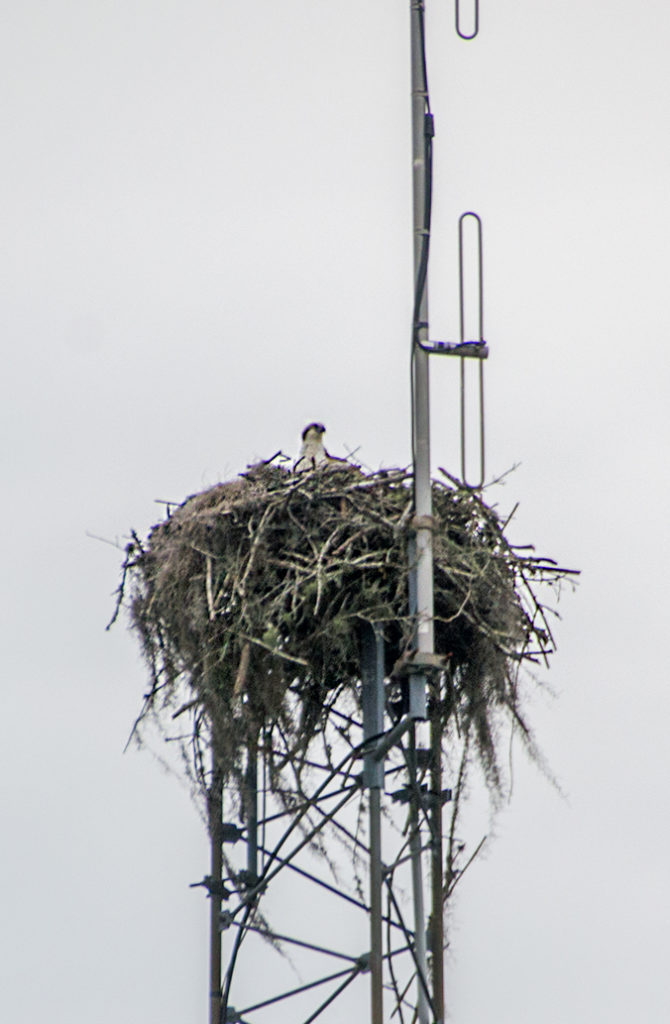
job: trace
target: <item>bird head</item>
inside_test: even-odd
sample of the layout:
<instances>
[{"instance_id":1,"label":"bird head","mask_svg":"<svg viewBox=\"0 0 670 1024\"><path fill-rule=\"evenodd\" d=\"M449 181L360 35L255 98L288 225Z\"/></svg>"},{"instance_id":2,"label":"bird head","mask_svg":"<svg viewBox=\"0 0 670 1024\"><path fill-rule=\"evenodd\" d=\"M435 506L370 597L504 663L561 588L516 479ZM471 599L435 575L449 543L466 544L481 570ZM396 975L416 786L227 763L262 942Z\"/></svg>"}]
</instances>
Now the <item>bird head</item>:
<instances>
[{"instance_id":1,"label":"bird head","mask_svg":"<svg viewBox=\"0 0 670 1024\"><path fill-rule=\"evenodd\" d=\"M325 432L326 428L322 423L314 422L307 425L302 432L302 441L313 440L317 440L321 438Z\"/></svg>"}]
</instances>

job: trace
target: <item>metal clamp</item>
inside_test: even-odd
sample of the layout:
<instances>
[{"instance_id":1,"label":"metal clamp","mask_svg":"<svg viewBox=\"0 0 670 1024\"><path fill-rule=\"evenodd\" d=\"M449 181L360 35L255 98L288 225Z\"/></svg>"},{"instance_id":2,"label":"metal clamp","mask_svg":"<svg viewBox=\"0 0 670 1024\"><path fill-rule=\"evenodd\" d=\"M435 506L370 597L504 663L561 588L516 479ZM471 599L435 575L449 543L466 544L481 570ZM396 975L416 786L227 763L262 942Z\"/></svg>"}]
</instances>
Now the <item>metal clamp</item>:
<instances>
[{"instance_id":1,"label":"metal clamp","mask_svg":"<svg viewBox=\"0 0 670 1024\"><path fill-rule=\"evenodd\" d=\"M438 341L416 342L422 349L430 354L443 355L453 355L465 358L471 358L484 359L488 358L489 350L485 341L481 340L459 341L461 342Z\"/></svg>"}]
</instances>

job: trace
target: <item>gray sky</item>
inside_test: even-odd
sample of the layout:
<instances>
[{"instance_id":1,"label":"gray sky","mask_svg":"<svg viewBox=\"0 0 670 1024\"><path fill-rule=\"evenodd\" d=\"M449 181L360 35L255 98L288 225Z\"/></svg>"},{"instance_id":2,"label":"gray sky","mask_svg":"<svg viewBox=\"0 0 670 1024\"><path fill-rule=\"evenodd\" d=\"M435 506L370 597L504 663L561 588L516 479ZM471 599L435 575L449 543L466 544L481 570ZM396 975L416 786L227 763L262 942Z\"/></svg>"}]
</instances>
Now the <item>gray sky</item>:
<instances>
[{"instance_id":1,"label":"gray sky","mask_svg":"<svg viewBox=\"0 0 670 1024\"><path fill-rule=\"evenodd\" d=\"M147 683L134 640L121 626L107 635L120 554L86 532L122 542L131 526L143 533L162 513L154 499L181 499L282 448L291 454L306 421L322 419L335 454L354 448L369 467L409 462L408 349L411 297L408 3L217 1L4 3L0 41L3 155L0 170L3 368L1 404L5 444L2 768L0 995L3 1019L25 1024L46 1013L52 1024L173 1023L206 1019L207 907L200 891L187 888L207 871L207 838L186 790L147 753L121 753ZM427 4L431 95L436 120L434 229L430 284L433 336L455 337L456 220L461 211L475 208L485 221L488 459L491 476L521 463L493 497L507 510L520 501L512 537L584 572L579 590L560 601L559 653L545 678L559 697L533 706L535 728L566 798L516 756L514 799L497 820L497 840L464 882L454 912L448 983L452 1024L586 1024L596 1020L665 1024L670 1015L667 977L669 858L666 638L668 555L662 539L669 494L664 451L668 440L667 270L670 253L669 6L659 1L543 4L523 0L482 3L480 38L466 45L454 35L450 2ZM437 367L433 382L435 463L457 470L454 365Z\"/></svg>"}]
</instances>

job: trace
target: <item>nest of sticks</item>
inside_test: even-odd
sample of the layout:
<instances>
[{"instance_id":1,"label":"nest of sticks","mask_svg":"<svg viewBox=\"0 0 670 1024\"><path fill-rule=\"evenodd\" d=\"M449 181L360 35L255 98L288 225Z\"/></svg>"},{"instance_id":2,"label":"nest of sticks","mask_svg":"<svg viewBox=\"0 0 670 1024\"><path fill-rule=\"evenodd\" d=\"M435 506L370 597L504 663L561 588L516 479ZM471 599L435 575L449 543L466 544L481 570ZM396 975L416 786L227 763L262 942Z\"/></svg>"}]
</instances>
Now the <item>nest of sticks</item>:
<instances>
[{"instance_id":1,"label":"nest of sticks","mask_svg":"<svg viewBox=\"0 0 670 1024\"><path fill-rule=\"evenodd\" d=\"M293 475L277 457L188 499L152 529L144 542L135 533L126 551L117 609L128 596L132 627L139 636L152 679L137 725L152 714L171 729L173 720L189 715L189 728L180 738L190 748L189 763L205 793L212 750L225 781L242 794L245 751L262 744L275 793L301 795L301 769L318 739L330 759L329 723L350 721L360 702L360 631L363 623L377 624L384 632L391 704L402 702L402 669L414 648L416 620L408 614L413 506L412 475L398 468L368 473L341 462ZM435 650L444 657L444 672L431 690L430 712L469 740L493 789L500 783L497 741L502 721L511 720L529 740L519 687L519 668L547 659L554 649L548 610L538 596L538 584L558 585L571 572L505 539L506 522L474 491L445 474L433 482Z\"/></svg>"}]
</instances>

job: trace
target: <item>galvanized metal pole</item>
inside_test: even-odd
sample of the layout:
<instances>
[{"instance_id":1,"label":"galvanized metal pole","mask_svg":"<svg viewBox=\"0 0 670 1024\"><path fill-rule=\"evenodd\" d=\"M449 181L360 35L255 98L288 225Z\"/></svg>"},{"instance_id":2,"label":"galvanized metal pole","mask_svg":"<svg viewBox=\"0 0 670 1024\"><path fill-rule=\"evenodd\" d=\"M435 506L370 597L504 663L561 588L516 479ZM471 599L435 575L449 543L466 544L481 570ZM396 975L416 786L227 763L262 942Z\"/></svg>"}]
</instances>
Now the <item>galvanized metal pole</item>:
<instances>
[{"instance_id":1,"label":"galvanized metal pole","mask_svg":"<svg viewBox=\"0 0 670 1024\"><path fill-rule=\"evenodd\" d=\"M370 873L370 989L371 1024L383 1024L383 967L382 944L382 872L381 849L381 791L379 787L370 787L369 792Z\"/></svg>"},{"instance_id":2,"label":"galvanized metal pole","mask_svg":"<svg viewBox=\"0 0 670 1024\"><path fill-rule=\"evenodd\" d=\"M432 118L428 115L424 39L424 0L411 0L411 55L413 200L415 320L412 326L412 424L415 512L415 580L417 627L417 649L420 654L434 654L433 616L434 601L433 594L432 507L430 464L429 354L419 346L428 340L428 288L426 274L427 246L428 242L426 217L428 197L427 192L430 170L426 161L426 132L432 133ZM426 703L426 676L419 673L410 680L410 714L416 718L424 718Z\"/></svg>"},{"instance_id":3,"label":"galvanized metal pole","mask_svg":"<svg viewBox=\"0 0 670 1024\"><path fill-rule=\"evenodd\" d=\"M258 769L257 738L254 738L249 744L247 755L247 766L245 774L245 793L247 837L247 871L249 875L249 886L255 885L258 875Z\"/></svg>"},{"instance_id":4,"label":"galvanized metal pole","mask_svg":"<svg viewBox=\"0 0 670 1024\"><path fill-rule=\"evenodd\" d=\"M428 341L428 298L427 275L430 168L427 162L432 134L432 118L428 109L423 0L410 0L410 11L414 261L414 304L412 330L412 436L414 483L414 542L410 550L414 561L412 588L417 624L417 671L409 678L409 715L415 719L426 718L426 675L423 667L434 653L433 617L434 613L432 529L432 503L430 461L429 355L420 345ZM423 880L418 806L416 793L410 803L410 842L417 972L417 1013L419 1024L429 1024L429 1005L425 989L427 970ZM415 732L411 732L410 770L416 780Z\"/></svg>"},{"instance_id":5,"label":"galvanized metal pole","mask_svg":"<svg viewBox=\"0 0 670 1024\"><path fill-rule=\"evenodd\" d=\"M442 746L443 730L439 700L431 719L431 765L430 772L433 803L431 810L431 883L432 897L431 920L432 984L433 1001L436 1024L444 1024L445 989L444 976L444 907L443 884L443 849L442 826L443 819L442 800Z\"/></svg>"},{"instance_id":6,"label":"galvanized metal pole","mask_svg":"<svg viewBox=\"0 0 670 1024\"><path fill-rule=\"evenodd\" d=\"M222 869L222 778L213 744L211 782L208 795L208 812L211 849L210 870L210 968L209 986L210 990L209 1003L210 1009L209 1018L210 1024L220 1024L222 991L221 986L222 975L221 964L222 944L220 926L220 921L222 902L221 891Z\"/></svg>"},{"instance_id":7,"label":"galvanized metal pole","mask_svg":"<svg viewBox=\"0 0 670 1024\"><path fill-rule=\"evenodd\" d=\"M364 782L369 794L370 894L370 962L371 988L371 1024L383 1024L382 902L381 815L381 792L384 781L384 767L383 758L375 757L375 748L371 745L364 758ZM364 625L361 635L361 667L364 740L371 740L383 733L384 688L384 640L379 628Z\"/></svg>"},{"instance_id":8,"label":"galvanized metal pole","mask_svg":"<svg viewBox=\"0 0 670 1024\"><path fill-rule=\"evenodd\" d=\"M417 797L413 794L409 807L409 843L410 849L415 931L414 950L417 968L417 1017L419 1024L426 1024L430 1021L429 1006L426 989L428 983L423 874L421 856L421 839L419 819L419 810ZM415 729L411 729L410 738L409 767L412 785L416 784L416 750Z\"/></svg>"}]
</instances>

